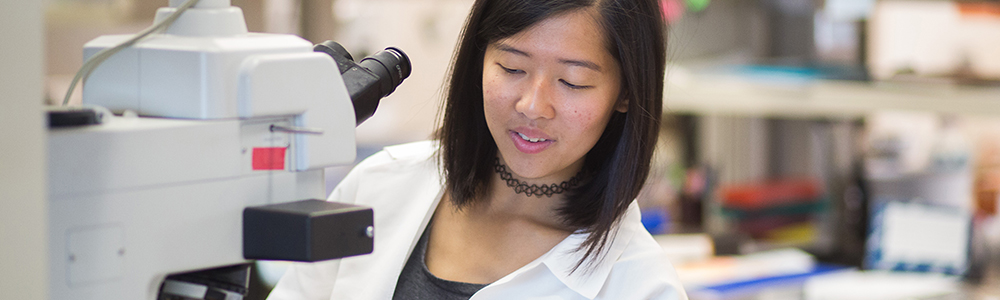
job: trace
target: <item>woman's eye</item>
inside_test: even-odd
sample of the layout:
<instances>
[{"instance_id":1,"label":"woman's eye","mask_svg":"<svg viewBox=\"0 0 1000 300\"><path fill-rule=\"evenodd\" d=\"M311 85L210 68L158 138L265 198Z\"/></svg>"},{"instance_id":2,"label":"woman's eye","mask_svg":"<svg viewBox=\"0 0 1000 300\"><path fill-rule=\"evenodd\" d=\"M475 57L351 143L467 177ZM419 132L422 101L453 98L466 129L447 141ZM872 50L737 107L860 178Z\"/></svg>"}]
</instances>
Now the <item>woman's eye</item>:
<instances>
[{"instance_id":1,"label":"woman's eye","mask_svg":"<svg viewBox=\"0 0 1000 300\"><path fill-rule=\"evenodd\" d=\"M572 84L566 81L567 80L560 79L559 81L563 84L571 89L577 90L578 89L584 89L592 87L590 86L578 85Z\"/></svg>"},{"instance_id":2,"label":"woman's eye","mask_svg":"<svg viewBox=\"0 0 1000 300\"><path fill-rule=\"evenodd\" d=\"M497 63L497 65L507 73L512 74L516 74L523 73L523 71L522 70L509 68L506 67L501 64Z\"/></svg>"}]
</instances>

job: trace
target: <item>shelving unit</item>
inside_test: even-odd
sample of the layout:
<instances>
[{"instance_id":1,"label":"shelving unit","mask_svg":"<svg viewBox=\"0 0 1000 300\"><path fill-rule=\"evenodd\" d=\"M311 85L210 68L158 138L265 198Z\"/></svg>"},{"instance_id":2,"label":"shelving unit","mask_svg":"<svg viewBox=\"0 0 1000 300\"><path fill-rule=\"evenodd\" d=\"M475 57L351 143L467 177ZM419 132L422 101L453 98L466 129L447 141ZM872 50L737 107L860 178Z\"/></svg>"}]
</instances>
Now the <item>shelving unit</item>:
<instances>
[{"instance_id":1,"label":"shelving unit","mask_svg":"<svg viewBox=\"0 0 1000 300\"><path fill-rule=\"evenodd\" d=\"M891 82L869 82L826 80L811 80L807 78L756 78L741 75L706 73L690 74L676 67L668 73L665 88L664 113L691 113L696 114L804 118L857 118L872 112L891 110L936 112L945 114L995 116L1000 116L1000 87L961 86L935 83Z\"/></svg>"}]
</instances>

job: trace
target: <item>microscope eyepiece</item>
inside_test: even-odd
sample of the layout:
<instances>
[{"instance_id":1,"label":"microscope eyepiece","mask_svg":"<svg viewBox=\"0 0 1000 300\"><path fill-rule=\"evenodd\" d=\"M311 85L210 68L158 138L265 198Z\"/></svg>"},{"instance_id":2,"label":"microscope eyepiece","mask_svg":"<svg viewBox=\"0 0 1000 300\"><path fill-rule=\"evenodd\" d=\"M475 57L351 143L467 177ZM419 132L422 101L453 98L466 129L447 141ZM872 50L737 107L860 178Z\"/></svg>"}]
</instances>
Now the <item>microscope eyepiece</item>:
<instances>
[{"instance_id":1,"label":"microscope eyepiece","mask_svg":"<svg viewBox=\"0 0 1000 300\"><path fill-rule=\"evenodd\" d=\"M390 79L384 82L383 81L381 90L387 95L393 91L403 80L409 76L410 72L410 63L407 56L403 52L396 48L391 47L362 59L359 65L371 71L380 77Z\"/></svg>"},{"instance_id":2,"label":"microscope eyepiece","mask_svg":"<svg viewBox=\"0 0 1000 300\"><path fill-rule=\"evenodd\" d=\"M356 124L360 124L373 115L379 103L380 99L392 93L399 84L411 74L411 64L405 53L397 48L390 47L364 58L358 63L354 62L351 55L338 43L331 41L326 41L315 46L313 51L327 53L335 60L342 75L343 80L354 106L356 118Z\"/></svg>"}]
</instances>

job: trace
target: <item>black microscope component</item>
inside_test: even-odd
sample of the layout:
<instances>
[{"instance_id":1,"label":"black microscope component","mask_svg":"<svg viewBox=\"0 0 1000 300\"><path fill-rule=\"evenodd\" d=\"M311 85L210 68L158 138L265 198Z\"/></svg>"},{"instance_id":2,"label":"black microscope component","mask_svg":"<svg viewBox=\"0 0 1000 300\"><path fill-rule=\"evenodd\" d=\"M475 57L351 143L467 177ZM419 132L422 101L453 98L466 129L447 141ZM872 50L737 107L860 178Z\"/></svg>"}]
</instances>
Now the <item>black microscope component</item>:
<instances>
[{"instance_id":1,"label":"black microscope component","mask_svg":"<svg viewBox=\"0 0 1000 300\"><path fill-rule=\"evenodd\" d=\"M355 63L353 57L339 44L333 41L326 41L315 46L313 51L327 53L335 60L341 73L343 81L353 102L356 118L356 124L360 124L373 115L379 103L380 99L392 93L399 84L411 74L411 64L405 53L395 47L390 47L362 59L359 63Z\"/></svg>"}]
</instances>

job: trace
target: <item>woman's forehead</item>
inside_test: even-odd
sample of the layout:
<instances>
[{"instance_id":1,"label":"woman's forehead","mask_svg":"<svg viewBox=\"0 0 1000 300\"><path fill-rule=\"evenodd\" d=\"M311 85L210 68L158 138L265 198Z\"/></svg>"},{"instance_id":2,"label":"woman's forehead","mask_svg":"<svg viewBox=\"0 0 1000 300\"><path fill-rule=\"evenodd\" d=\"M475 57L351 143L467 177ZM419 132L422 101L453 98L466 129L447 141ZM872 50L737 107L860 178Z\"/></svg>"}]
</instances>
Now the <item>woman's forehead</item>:
<instances>
[{"instance_id":1,"label":"woman's forehead","mask_svg":"<svg viewBox=\"0 0 1000 300\"><path fill-rule=\"evenodd\" d=\"M488 49L508 54L530 58L547 59L552 59L560 62L599 70L606 65L616 63L605 45L604 33L593 13L586 9L582 9L552 16L541 21L512 36L495 41L489 45Z\"/></svg>"}]
</instances>

